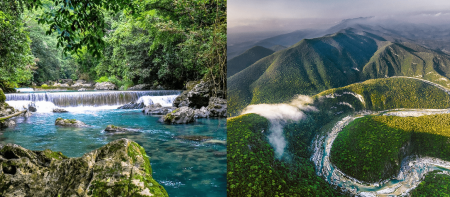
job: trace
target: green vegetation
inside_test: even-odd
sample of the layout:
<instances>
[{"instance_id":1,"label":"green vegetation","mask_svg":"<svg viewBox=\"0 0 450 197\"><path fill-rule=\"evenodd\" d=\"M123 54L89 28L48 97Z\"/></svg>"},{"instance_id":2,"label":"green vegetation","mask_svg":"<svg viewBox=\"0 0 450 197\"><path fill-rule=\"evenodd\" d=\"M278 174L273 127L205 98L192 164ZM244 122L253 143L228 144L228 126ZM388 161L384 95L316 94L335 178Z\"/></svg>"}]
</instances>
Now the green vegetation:
<instances>
[{"instance_id":1,"label":"green vegetation","mask_svg":"<svg viewBox=\"0 0 450 197\"><path fill-rule=\"evenodd\" d=\"M289 155L280 160L276 159L274 151L268 142L266 136L269 130L269 121L261 116L253 114L247 114L229 119L227 119L227 126L228 139L227 148L227 195L234 196L335 196L338 194L324 180L315 174L314 165L309 159L311 154L308 148L310 141L315 133L308 129L320 117L313 117L304 124L289 124L284 129L286 139L289 141L285 155Z\"/></svg>"},{"instance_id":2,"label":"green vegetation","mask_svg":"<svg viewBox=\"0 0 450 197\"><path fill-rule=\"evenodd\" d=\"M0 104L3 104L5 102L6 98L6 97L2 89L0 87Z\"/></svg>"},{"instance_id":3,"label":"green vegetation","mask_svg":"<svg viewBox=\"0 0 450 197\"><path fill-rule=\"evenodd\" d=\"M262 58L272 54L275 51L260 46L256 46L249 49L243 53L238 56L231 59L227 61L227 77L230 77L235 74L251 65Z\"/></svg>"},{"instance_id":4,"label":"green vegetation","mask_svg":"<svg viewBox=\"0 0 450 197\"><path fill-rule=\"evenodd\" d=\"M416 117L378 116L367 116L355 120L345 127L339 134L333 144L331 151L331 159L334 164L345 173L360 180L368 182L374 182L386 179L396 175L398 172L402 161L406 156L413 155L427 156L440 158L446 160L450 160L450 145L448 142L450 138L450 114L441 114Z\"/></svg>"},{"instance_id":5,"label":"green vegetation","mask_svg":"<svg viewBox=\"0 0 450 197\"><path fill-rule=\"evenodd\" d=\"M450 108L450 97L447 93L436 87L419 80L407 78L387 78L385 79L375 79L364 81L366 82L352 84L344 87L327 90L318 94L313 97L315 100L315 105L319 106L320 109L328 109L340 102L346 102L352 105L357 110L365 109L379 111L388 109L403 108L420 108L437 109ZM355 96L347 94L342 94L345 92L350 92L358 94L362 96L364 100L364 104ZM344 96L335 96L335 98L320 98L330 94L338 94Z\"/></svg>"},{"instance_id":6,"label":"green vegetation","mask_svg":"<svg viewBox=\"0 0 450 197\"><path fill-rule=\"evenodd\" d=\"M228 78L229 107L228 112L229 117L237 115L247 106L251 104L268 103L280 103L290 101L295 94L312 95L328 89L346 86L353 83L370 79L394 76L404 76L415 77L431 81L450 88L450 59L448 55L427 49L418 45L407 43L391 43L378 36L371 34L360 35L348 29L339 33L312 39L305 39L290 47L261 59L240 72Z\"/></svg>"},{"instance_id":7,"label":"green vegetation","mask_svg":"<svg viewBox=\"0 0 450 197\"><path fill-rule=\"evenodd\" d=\"M440 174L439 171L435 171L426 175L423 181L419 184L420 185L410 192L411 197L420 197L437 196L441 197L446 196L446 197L450 196L450 176L445 174Z\"/></svg>"},{"instance_id":8,"label":"green vegetation","mask_svg":"<svg viewBox=\"0 0 450 197\"><path fill-rule=\"evenodd\" d=\"M2 43L0 46L0 88L7 92L12 91L11 88L17 86L17 83L23 83L29 81L31 78L31 70L34 64L30 49L30 45L31 41L28 33L24 27L24 22L16 19L21 17L21 14L24 8L14 1L0 1L0 42Z\"/></svg>"},{"instance_id":9,"label":"green vegetation","mask_svg":"<svg viewBox=\"0 0 450 197\"><path fill-rule=\"evenodd\" d=\"M0 2L0 41L7 44L0 46L0 57L2 61L0 72L7 74L0 76L0 88L11 91L14 86L29 85L33 82L40 84L61 79L83 80L92 81L96 80L105 81L102 77L106 77L108 81L125 88L138 84L144 83L156 86L160 85L167 89L182 89L184 84L189 81L204 79L213 81L219 90L226 90L226 0L216 1L209 0L203 1L190 0L181 2L169 0L157 1L153 0L135 1L108 1L77 0L67 1L45 0L32 1L22 0L8 0ZM12 38L17 38L17 44Z\"/></svg>"}]
</instances>

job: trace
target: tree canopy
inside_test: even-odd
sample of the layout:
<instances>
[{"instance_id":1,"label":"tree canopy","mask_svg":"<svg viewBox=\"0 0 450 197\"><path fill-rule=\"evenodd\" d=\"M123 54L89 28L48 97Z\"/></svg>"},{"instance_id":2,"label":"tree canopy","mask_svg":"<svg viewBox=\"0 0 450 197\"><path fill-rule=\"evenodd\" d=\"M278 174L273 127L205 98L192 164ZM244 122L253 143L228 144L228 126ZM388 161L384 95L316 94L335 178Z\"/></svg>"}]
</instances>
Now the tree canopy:
<instances>
[{"instance_id":1,"label":"tree canopy","mask_svg":"<svg viewBox=\"0 0 450 197\"><path fill-rule=\"evenodd\" d=\"M199 1L191 0L177 1L165 0L161 1L151 0L132 1L128 0L123 1L109 0L73 0L69 1L55 0L8 0L2 4L12 5L14 12L6 15L11 17L15 14L14 22L15 26L23 34L15 33L23 39L29 40L20 42L24 48L20 53L29 55L19 60L9 59L16 64L7 63L13 68L20 68L28 74L23 74L15 70L18 76L22 76L22 80L8 78L3 81L13 81L17 83L25 83L31 79L38 83L66 78L93 80L98 80L103 77L120 86L128 86L140 83L145 83L177 89L183 88L185 82L206 78L215 82L218 89L226 90L226 0L203 0ZM9 45L3 45L6 51L11 51ZM37 66L36 70L32 72L33 64ZM31 45L31 50L26 47ZM7 39L2 37L2 41Z\"/></svg>"}]
</instances>

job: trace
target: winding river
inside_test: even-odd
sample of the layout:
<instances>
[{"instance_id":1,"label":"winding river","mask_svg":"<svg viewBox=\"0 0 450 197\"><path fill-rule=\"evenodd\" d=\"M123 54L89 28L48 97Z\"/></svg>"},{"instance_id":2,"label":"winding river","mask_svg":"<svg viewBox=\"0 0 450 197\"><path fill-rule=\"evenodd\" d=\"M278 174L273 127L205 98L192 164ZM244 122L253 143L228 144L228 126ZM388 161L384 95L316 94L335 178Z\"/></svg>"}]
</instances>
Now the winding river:
<instances>
[{"instance_id":1,"label":"winding river","mask_svg":"<svg viewBox=\"0 0 450 197\"><path fill-rule=\"evenodd\" d=\"M450 175L450 162L442 160L438 158L411 156L407 157L402 160L400 172L395 178L376 183L365 183L345 174L330 162L330 151L334 141L341 130L351 122L358 118L368 115L373 115L383 113L382 115L401 116L418 116L447 113L450 113L450 109L393 109L380 112L365 111L357 112L355 114L347 116L336 122L332 128L317 135L313 142L313 154L311 158L315 165L317 174L324 177L326 181L335 186L339 187L343 190L358 196L393 196L406 195L420 184L422 178L428 173L435 170L443 171L442 173ZM450 91L439 85L432 82L421 79L413 78L435 86L450 94Z\"/></svg>"}]
</instances>

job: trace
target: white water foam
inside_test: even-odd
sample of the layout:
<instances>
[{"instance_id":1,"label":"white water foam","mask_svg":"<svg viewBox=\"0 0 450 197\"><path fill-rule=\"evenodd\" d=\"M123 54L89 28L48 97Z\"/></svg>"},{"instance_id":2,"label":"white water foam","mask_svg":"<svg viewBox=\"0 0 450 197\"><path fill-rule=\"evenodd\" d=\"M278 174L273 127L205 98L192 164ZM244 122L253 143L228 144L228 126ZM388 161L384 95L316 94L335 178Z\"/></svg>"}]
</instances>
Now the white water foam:
<instances>
[{"instance_id":1,"label":"white water foam","mask_svg":"<svg viewBox=\"0 0 450 197\"><path fill-rule=\"evenodd\" d=\"M37 110L36 112L43 113L48 113L53 112L53 109L64 109L70 112L92 111L103 110L116 109L121 106L119 105L113 105L95 106L97 107L91 106L87 106L67 107L59 107L55 106L52 102L42 101L37 101L39 102L34 102ZM20 110L20 111L25 109L24 106L27 107L30 103L31 105L32 101L7 101L5 102L16 109Z\"/></svg>"},{"instance_id":2,"label":"white water foam","mask_svg":"<svg viewBox=\"0 0 450 197\"><path fill-rule=\"evenodd\" d=\"M19 92L34 92L34 89L32 88L14 88Z\"/></svg>"},{"instance_id":3,"label":"white water foam","mask_svg":"<svg viewBox=\"0 0 450 197\"><path fill-rule=\"evenodd\" d=\"M149 105L155 103L159 103L163 106L172 106L172 103L181 91L175 90L154 90L150 91L106 91L84 92L77 92L39 93L22 93L6 94L6 103L18 110L23 110L28 107L29 104L34 103L38 112L51 112L56 108L64 109L70 112L78 112L94 110L103 110L116 109L121 106L130 102L144 102L145 105Z\"/></svg>"},{"instance_id":4,"label":"white water foam","mask_svg":"<svg viewBox=\"0 0 450 197\"><path fill-rule=\"evenodd\" d=\"M168 95L166 96L142 96L138 99L137 103L139 103L143 102L145 104L143 105L149 106L149 105L158 103L162 105L161 106L165 107L169 107L172 106L173 101L175 100L178 95Z\"/></svg>"}]
</instances>

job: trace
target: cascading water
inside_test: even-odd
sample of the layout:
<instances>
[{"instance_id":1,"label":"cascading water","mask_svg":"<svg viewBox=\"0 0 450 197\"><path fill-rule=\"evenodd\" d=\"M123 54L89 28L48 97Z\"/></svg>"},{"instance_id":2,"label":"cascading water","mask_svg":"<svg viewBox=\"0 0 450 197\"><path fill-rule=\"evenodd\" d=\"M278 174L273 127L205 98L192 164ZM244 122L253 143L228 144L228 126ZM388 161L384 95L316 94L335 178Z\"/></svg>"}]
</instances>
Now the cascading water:
<instances>
[{"instance_id":1,"label":"cascading water","mask_svg":"<svg viewBox=\"0 0 450 197\"><path fill-rule=\"evenodd\" d=\"M149 105L158 103L165 107L168 106L172 106L172 104L175 99L178 95L168 95L166 96L143 96L138 99L137 103L141 103L142 102L147 106Z\"/></svg>"},{"instance_id":2,"label":"cascading water","mask_svg":"<svg viewBox=\"0 0 450 197\"><path fill-rule=\"evenodd\" d=\"M47 112L51 111L55 108L62 108L75 110L96 109L114 109L122 105L132 102L144 102L145 105L149 105L155 103L159 103L163 106L171 106L173 101L182 91L176 90L152 90L150 91L98 91L76 92L50 92L22 93L6 94L6 102L10 105L17 109L22 110L32 102L34 102L39 113L40 112Z\"/></svg>"}]
</instances>

